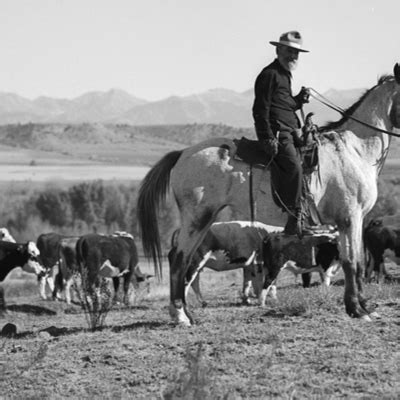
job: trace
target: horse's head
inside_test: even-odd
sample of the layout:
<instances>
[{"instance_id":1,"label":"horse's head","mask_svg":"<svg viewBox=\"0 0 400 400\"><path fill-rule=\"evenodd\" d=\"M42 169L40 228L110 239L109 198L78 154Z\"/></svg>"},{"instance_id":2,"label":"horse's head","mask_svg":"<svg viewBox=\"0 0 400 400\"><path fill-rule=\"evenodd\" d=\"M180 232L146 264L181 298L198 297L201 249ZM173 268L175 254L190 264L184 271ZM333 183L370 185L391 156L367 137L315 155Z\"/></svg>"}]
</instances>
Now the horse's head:
<instances>
[{"instance_id":1,"label":"horse's head","mask_svg":"<svg viewBox=\"0 0 400 400\"><path fill-rule=\"evenodd\" d=\"M390 112L390 118L392 123L395 128L400 128L400 90L397 90L397 91L393 98L393 103ZM394 67L394 76L396 84L396 86L400 89L399 84L400 86L400 66L397 62Z\"/></svg>"},{"instance_id":2,"label":"horse's head","mask_svg":"<svg viewBox=\"0 0 400 400\"><path fill-rule=\"evenodd\" d=\"M400 66L397 62L394 67L394 76L398 84L399 83L400 85Z\"/></svg>"},{"instance_id":3,"label":"horse's head","mask_svg":"<svg viewBox=\"0 0 400 400\"><path fill-rule=\"evenodd\" d=\"M342 113L343 117L338 121L332 122L320 128L321 131L326 132L348 130L353 130L353 127L349 127L347 123L357 124L361 121L361 125L375 125L379 120L381 127L390 131L393 127L400 128L400 65L396 63L393 70L393 75L385 75L379 78L378 83L363 94L360 99Z\"/></svg>"}]
</instances>

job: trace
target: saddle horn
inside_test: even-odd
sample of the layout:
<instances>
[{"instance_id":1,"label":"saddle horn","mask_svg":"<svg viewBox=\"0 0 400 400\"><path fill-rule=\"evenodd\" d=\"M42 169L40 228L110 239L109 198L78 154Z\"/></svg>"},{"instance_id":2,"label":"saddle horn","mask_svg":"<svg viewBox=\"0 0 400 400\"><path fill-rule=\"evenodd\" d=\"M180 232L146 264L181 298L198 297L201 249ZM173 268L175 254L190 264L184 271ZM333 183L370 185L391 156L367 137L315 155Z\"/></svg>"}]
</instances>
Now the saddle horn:
<instances>
[{"instance_id":1,"label":"saddle horn","mask_svg":"<svg viewBox=\"0 0 400 400\"><path fill-rule=\"evenodd\" d=\"M396 80L396 82L400 84L400 66L397 62L394 67L394 76Z\"/></svg>"}]
</instances>

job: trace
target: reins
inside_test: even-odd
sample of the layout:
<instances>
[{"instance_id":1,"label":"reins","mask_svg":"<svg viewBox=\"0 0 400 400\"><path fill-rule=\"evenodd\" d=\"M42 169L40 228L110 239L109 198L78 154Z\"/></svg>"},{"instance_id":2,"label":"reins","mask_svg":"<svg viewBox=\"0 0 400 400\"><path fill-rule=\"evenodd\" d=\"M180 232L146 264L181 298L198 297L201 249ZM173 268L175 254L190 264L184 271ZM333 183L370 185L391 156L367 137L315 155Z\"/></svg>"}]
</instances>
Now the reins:
<instances>
[{"instance_id":1,"label":"reins","mask_svg":"<svg viewBox=\"0 0 400 400\"><path fill-rule=\"evenodd\" d=\"M308 89L316 94L310 93L313 98L328 107L339 113L343 116L347 118L351 119L369 128L379 132L384 133L390 136L400 137L400 134L395 133L384 129L379 128L363 121L346 113L344 109L336 105L317 91L311 87Z\"/></svg>"}]
</instances>

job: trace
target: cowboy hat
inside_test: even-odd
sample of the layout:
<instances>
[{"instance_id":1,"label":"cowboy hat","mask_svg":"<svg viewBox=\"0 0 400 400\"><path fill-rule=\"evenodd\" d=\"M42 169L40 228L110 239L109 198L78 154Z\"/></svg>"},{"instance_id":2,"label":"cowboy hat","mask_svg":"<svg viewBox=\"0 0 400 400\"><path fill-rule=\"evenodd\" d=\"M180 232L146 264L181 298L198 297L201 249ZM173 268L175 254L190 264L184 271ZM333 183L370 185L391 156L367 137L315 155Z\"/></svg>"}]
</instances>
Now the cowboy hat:
<instances>
[{"instance_id":1,"label":"cowboy hat","mask_svg":"<svg viewBox=\"0 0 400 400\"><path fill-rule=\"evenodd\" d=\"M297 31L290 31L285 33L284 33L280 36L279 41L279 42L274 41L270 41L269 43L275 46L285 46L290 47L296 49L300 52L309 52L308 50L302 49L302 38L299 32Z\"/></svg>"}]
</instances>

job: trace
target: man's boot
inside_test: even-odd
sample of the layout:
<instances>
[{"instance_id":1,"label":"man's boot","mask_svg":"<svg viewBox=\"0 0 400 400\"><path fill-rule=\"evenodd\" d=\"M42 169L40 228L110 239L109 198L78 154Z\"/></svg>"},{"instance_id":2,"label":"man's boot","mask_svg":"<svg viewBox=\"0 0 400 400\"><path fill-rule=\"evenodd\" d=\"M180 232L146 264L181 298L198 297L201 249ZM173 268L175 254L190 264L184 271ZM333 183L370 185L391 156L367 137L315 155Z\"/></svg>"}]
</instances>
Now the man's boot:
<instances>
[{"instance_id":1,"label":"man's boot","mask_svg":"<svg viewBox=\"0 0 400 400\"><path fill-rule=\"evenodd\" d=\"M300 237L302 236L302 225L301 214L301 210L297 210L293 211L289 211L288 219L284 229L284 234L289 235L296 235Z\"/></svg>"}]
</instances>

